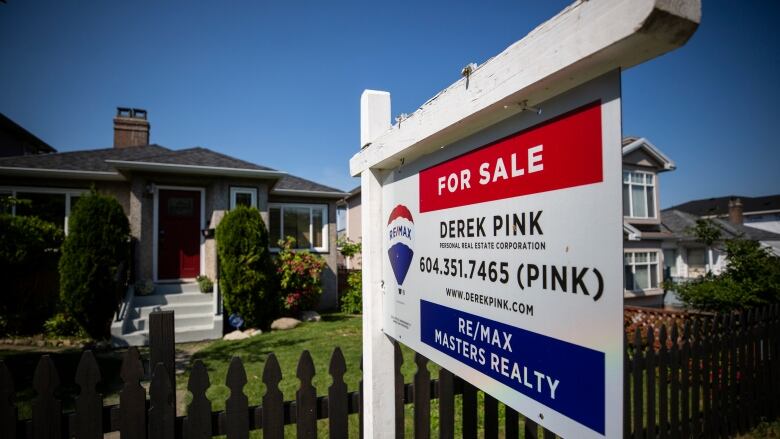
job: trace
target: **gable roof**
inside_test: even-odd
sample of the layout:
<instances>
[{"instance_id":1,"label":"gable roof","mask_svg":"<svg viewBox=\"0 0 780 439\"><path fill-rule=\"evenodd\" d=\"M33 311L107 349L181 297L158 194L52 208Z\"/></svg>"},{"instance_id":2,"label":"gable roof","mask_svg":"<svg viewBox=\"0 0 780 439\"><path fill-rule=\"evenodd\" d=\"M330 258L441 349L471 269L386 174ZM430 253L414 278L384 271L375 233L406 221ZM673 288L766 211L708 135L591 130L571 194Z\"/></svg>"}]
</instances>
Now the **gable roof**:
<instances>
[{"instance_id":1,"label":"gable roof","mask_svg":"<svg viewBox=\"0 0 780 439\"><path fill-rule=\"evenodd\" d=\"M743 206L743 214L746 214L771 211L780 211L780 194L757 197L748 197L736 195L705 199L694 200L674 206L668 209L674 209L689 213L698 216L714 216L727 215L729 201L734 198L739 198Z\"/></svg>"},{"instance_id":2,"label":"gable roof","mask_svg":"<svg viewBox=\"0 0 780 439\"><path fill-rule=\"evenodd\" d=\"M631 153L640 149L644 151L660 163L664 170L672 170L676 169L675 163L644 137L640 137L626 136L622 142L622 153L624 157Z\"/></svg>"}]
</instances>

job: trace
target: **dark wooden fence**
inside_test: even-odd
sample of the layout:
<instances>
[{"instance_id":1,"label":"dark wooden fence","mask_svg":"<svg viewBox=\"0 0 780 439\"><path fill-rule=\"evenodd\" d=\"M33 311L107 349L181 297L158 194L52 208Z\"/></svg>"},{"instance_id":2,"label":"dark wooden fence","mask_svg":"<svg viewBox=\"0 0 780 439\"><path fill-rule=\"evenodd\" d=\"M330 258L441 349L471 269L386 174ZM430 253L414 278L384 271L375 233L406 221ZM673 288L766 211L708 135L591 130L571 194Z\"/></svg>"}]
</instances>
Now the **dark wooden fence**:
<instances>
[{"instance_id":1,"label":"dark wooden fence","mask_svg":"<svg viewBox=\"0 0 780 439\"><path fill-rule=\"evenodd\" d=\"M224 434L230 439L248 438L249 431L262 429L264 437L283 437L285 425L295 424L298 438L317 438L317 419L327 419L329 437L348 437L348 415L357 414L362 431L361 390L349 392L343 378L347 367L339 347L333 350L328 371L333 381L323 396L311 385L315 367L308 351L302 351L295 374L301 383L294 401L285 401L278 385L283 375L275 355L267 356L262 378L267 390L259 406L250 405L242 389L248 380L241 359L232 358L225 383L231 392L223 411L213 411L205 392L211 384L204 363L194 361L187 389L194 395L185 416L176 416L172 312L154 313L150 323L150 362L153 366L148 394L141 382L145 377L138 349L129 348L121 366L122 387L118 405L105 405L95 387L102 379L93 353L84 351L74 379L81 389L72 412L64 412L56 394L60 378L49 355L41 356L32 383L37 394L32 403L32 419L19 420L13 403L14 381L5 365L0 362L0 438L98 438L108 432L121 432L121 439L152 438L206 438ZM694 320L679 331L677 326L637 329L630 344L626 339L624 416L625 438L723 437L743 431L780 414L779 310L777 306L740 315ZM427 359L416 353L414 361L418 369L411 383L404 383L400 370L404 360L397 344L395 350L396 389L395 394L397 437L404 437L405 405L413 404L414 437L429 438L431 430L431 400L438 400L438 428L440 438L455 437L456 395L460 395L462 437L477 437L480 409L484 438L496 438L499 434L499 402L487 394L480 405L477 389L442 368L436 381L430 378ZM503 436L533 438L555 438L552 433L507 407L504 415Z\"/></svg>"}]
</instances>

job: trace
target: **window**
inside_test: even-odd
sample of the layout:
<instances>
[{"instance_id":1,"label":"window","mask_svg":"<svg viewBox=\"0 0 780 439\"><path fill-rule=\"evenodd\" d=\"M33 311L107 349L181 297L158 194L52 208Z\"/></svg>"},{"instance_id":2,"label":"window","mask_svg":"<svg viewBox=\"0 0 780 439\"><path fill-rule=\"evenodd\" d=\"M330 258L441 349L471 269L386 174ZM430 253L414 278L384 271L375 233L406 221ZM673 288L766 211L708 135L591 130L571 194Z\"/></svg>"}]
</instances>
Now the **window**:
<instances>
[{"instance_id":1,"label":"window","mask_svg":"<svg viewBox=\"0 0 780 439\"><path fill-rule=\"evenodd\" d=\"M703 248L691 248L687 250L688 277L696 277L706 275L706 250Z\"/></svg>"},{"instance_id":2,"label":"window","mask_svg":"<svg viewBox=\"0 0 780 439\"><path fill-rule=\"evenodd\" d=\"M627 217L636 218L655 218L656 214L654 184L654 174L646 172L636 171L623 171L623 215Z\"/></svg>"},{"instance_id":3,"label":"window","mask_svg":"<svg viewBox=\"0 0 780 439\"><path fill-rule=\"evenodd\" d=\"M625 288L627 290L637 291L658 288L658 252L652 251L648 252L624 252Z\"/></svg>"},{"instance_id":4,"label":"window","mask_svg":"<svg viewBox=\"0 0 780 439\"><path fill-rule=\"evenodd\" d=\"M327 217L327 205L281 204L270 204L269 209L269 222L270 248L278 248L278 243L283 237L292 236L296 241L296 249L307 249L324 252L328 252Z\"/></svg>"},{"instance_id":5,"label":"window","mask_svg":"<svg viewBox=\"0 0 780 439\"><path fill-rule=\"evenodd\" d=\"M678 276L677 271L677 267L676 263L677 259L677 249L663 249L664 259L664 278L673 278Z\"/></svg>"},{"instance_id":6,"label":"window","mask_svg":"<svg viewBox=\"0 0 780 439\"><path fill-rule=\"evenodd\" d=\"M230 209L233 209L237 206L241 205L256 208L257 206L257 188L237 187L230 187Z\"/></svg>"},{"instance_id":7,"label":"window","mask_svg":"<svg viewBox=\"0 0 780 439\"><path fill-rule=\"evenodd\" d=\"M26 201L10 207L0 208L5 212L9 212L14 215L35 216L58 225L67 233L68 229L68 219L73 206L85 190L75 189L35 188L0 188L0 198L13 197L17 199Z\"/></svg>"}]
</instances>

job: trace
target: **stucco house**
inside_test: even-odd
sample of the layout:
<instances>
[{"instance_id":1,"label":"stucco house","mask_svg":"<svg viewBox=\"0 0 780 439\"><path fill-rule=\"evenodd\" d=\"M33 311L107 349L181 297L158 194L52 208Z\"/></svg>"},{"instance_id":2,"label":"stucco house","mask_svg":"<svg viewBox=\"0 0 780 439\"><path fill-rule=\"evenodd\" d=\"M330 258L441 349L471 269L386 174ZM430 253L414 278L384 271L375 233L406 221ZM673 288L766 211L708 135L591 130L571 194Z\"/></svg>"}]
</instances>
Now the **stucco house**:
<instances>
[{"instance_id":1,"label":"stucco house","mask_svg":"<svg viewBox=\"0 0 780 439\"><path fill-rule=\"evenodd\" d=\"M709 272L719 274L727 265L726 255L723 250L723 242L730 239L739 238L757 241L776 255L780 257L780 234L755 226L756 222L746 222L743 210L744 203L741 197L723 197L714 199L689 202L663 210L661 214L665 230L672 235L663 242L665 276L678 282L697 278ZM720 233L721 238L709 249L695 237L691 231L699 219L708 219ZM699 209L698 207L716 204L726 204L725 215L715 214L709 208ZM712 200L725 200L725 203L711 203ZM699 216L692 212L700 212Z\"/></svg>"},{"instance_id":2,"label":"stucco house","mask_svg":"<svg viewBox=\"0 0 780 439\"><path fill-rule=\"evenodd\" d=\"M113 195L120 203L129 219L133 244L132 276L136 284L152 281L155 285L154 294L142 296L131 288L112 330L115 344L144 344L148 332L147 317L153 308L176 309L176 341L216 338L222 335L223 322L218 290L211 294L200 294L194 280L199 274L217 279L216 245L213 231L227 210L241 204L259 209L268 228L271 244L288 235L296 237L299 247L320 254L328 262L322 277L324 289L320 308L335 308L337 304L336 202L347 193L287 173L251 163L201 147L173 150L149 142L150 125L145 110L119 108L114 119L114 143L113 148L0 158L0 195L31 199L33 213L62 225L67 234L69 212L73 203L93 186L101 193Z\"/></svg>"},{"instance_id":3,"label":"stucco house","mask_svg":"<svg viewBox=\"0 0 780 439\"><path fill-rule=\"evenodd\" d=\"M661 306L663 302L662 274L663 260L662 246L664 239L670 238L670 233L663 228L660 212L660 195L659 174L675 169L675 163L649 141L645 138L625 137L622 143L623 166L622 203L624 224L623 228L624 244L624 300L626 305L651 306Z\"/></svg>"}]
</instances>

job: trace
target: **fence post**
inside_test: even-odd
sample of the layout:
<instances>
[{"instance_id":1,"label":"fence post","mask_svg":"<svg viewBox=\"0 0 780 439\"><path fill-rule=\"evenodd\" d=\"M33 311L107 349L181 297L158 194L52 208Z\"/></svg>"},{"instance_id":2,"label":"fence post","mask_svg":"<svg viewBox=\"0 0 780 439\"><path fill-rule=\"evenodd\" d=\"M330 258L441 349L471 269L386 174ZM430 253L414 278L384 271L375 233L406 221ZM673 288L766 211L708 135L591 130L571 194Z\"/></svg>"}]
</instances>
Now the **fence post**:
<instances>
[{"instance_id":1,"label":"fence post","mask_svg":"<svg viewBox=\"0 0 780 439\"><path fill-rule=\"evenodd\" d=\"M150 367L150 373L155 368L158 363L163 363L168 374L171 385L175 388L175 337L174 314L173 310L155 311L151 313L149 317ZM174 393L174 406L176 405Z\"/></svg>"},{"instance_id":2,"label":"fence post","mask_svg":"<svg viewBox=\"0 0 780 439\"><path fill-rule=\"evenodd\" d=\"M376 232L382 229L381 170L369 169L361 173L362 220L363 282L363 372L364 386L363 390L364 430L365 437L378 438L391 438L395 436L394 416L395 412L394 399L387 394L394 388L394 354L392 342L382 331L383 320L382 234ZM367 145L390 127L390 95L386 92L366 90L361 97L361 146Z\"/></svg>"}]
</instances>

